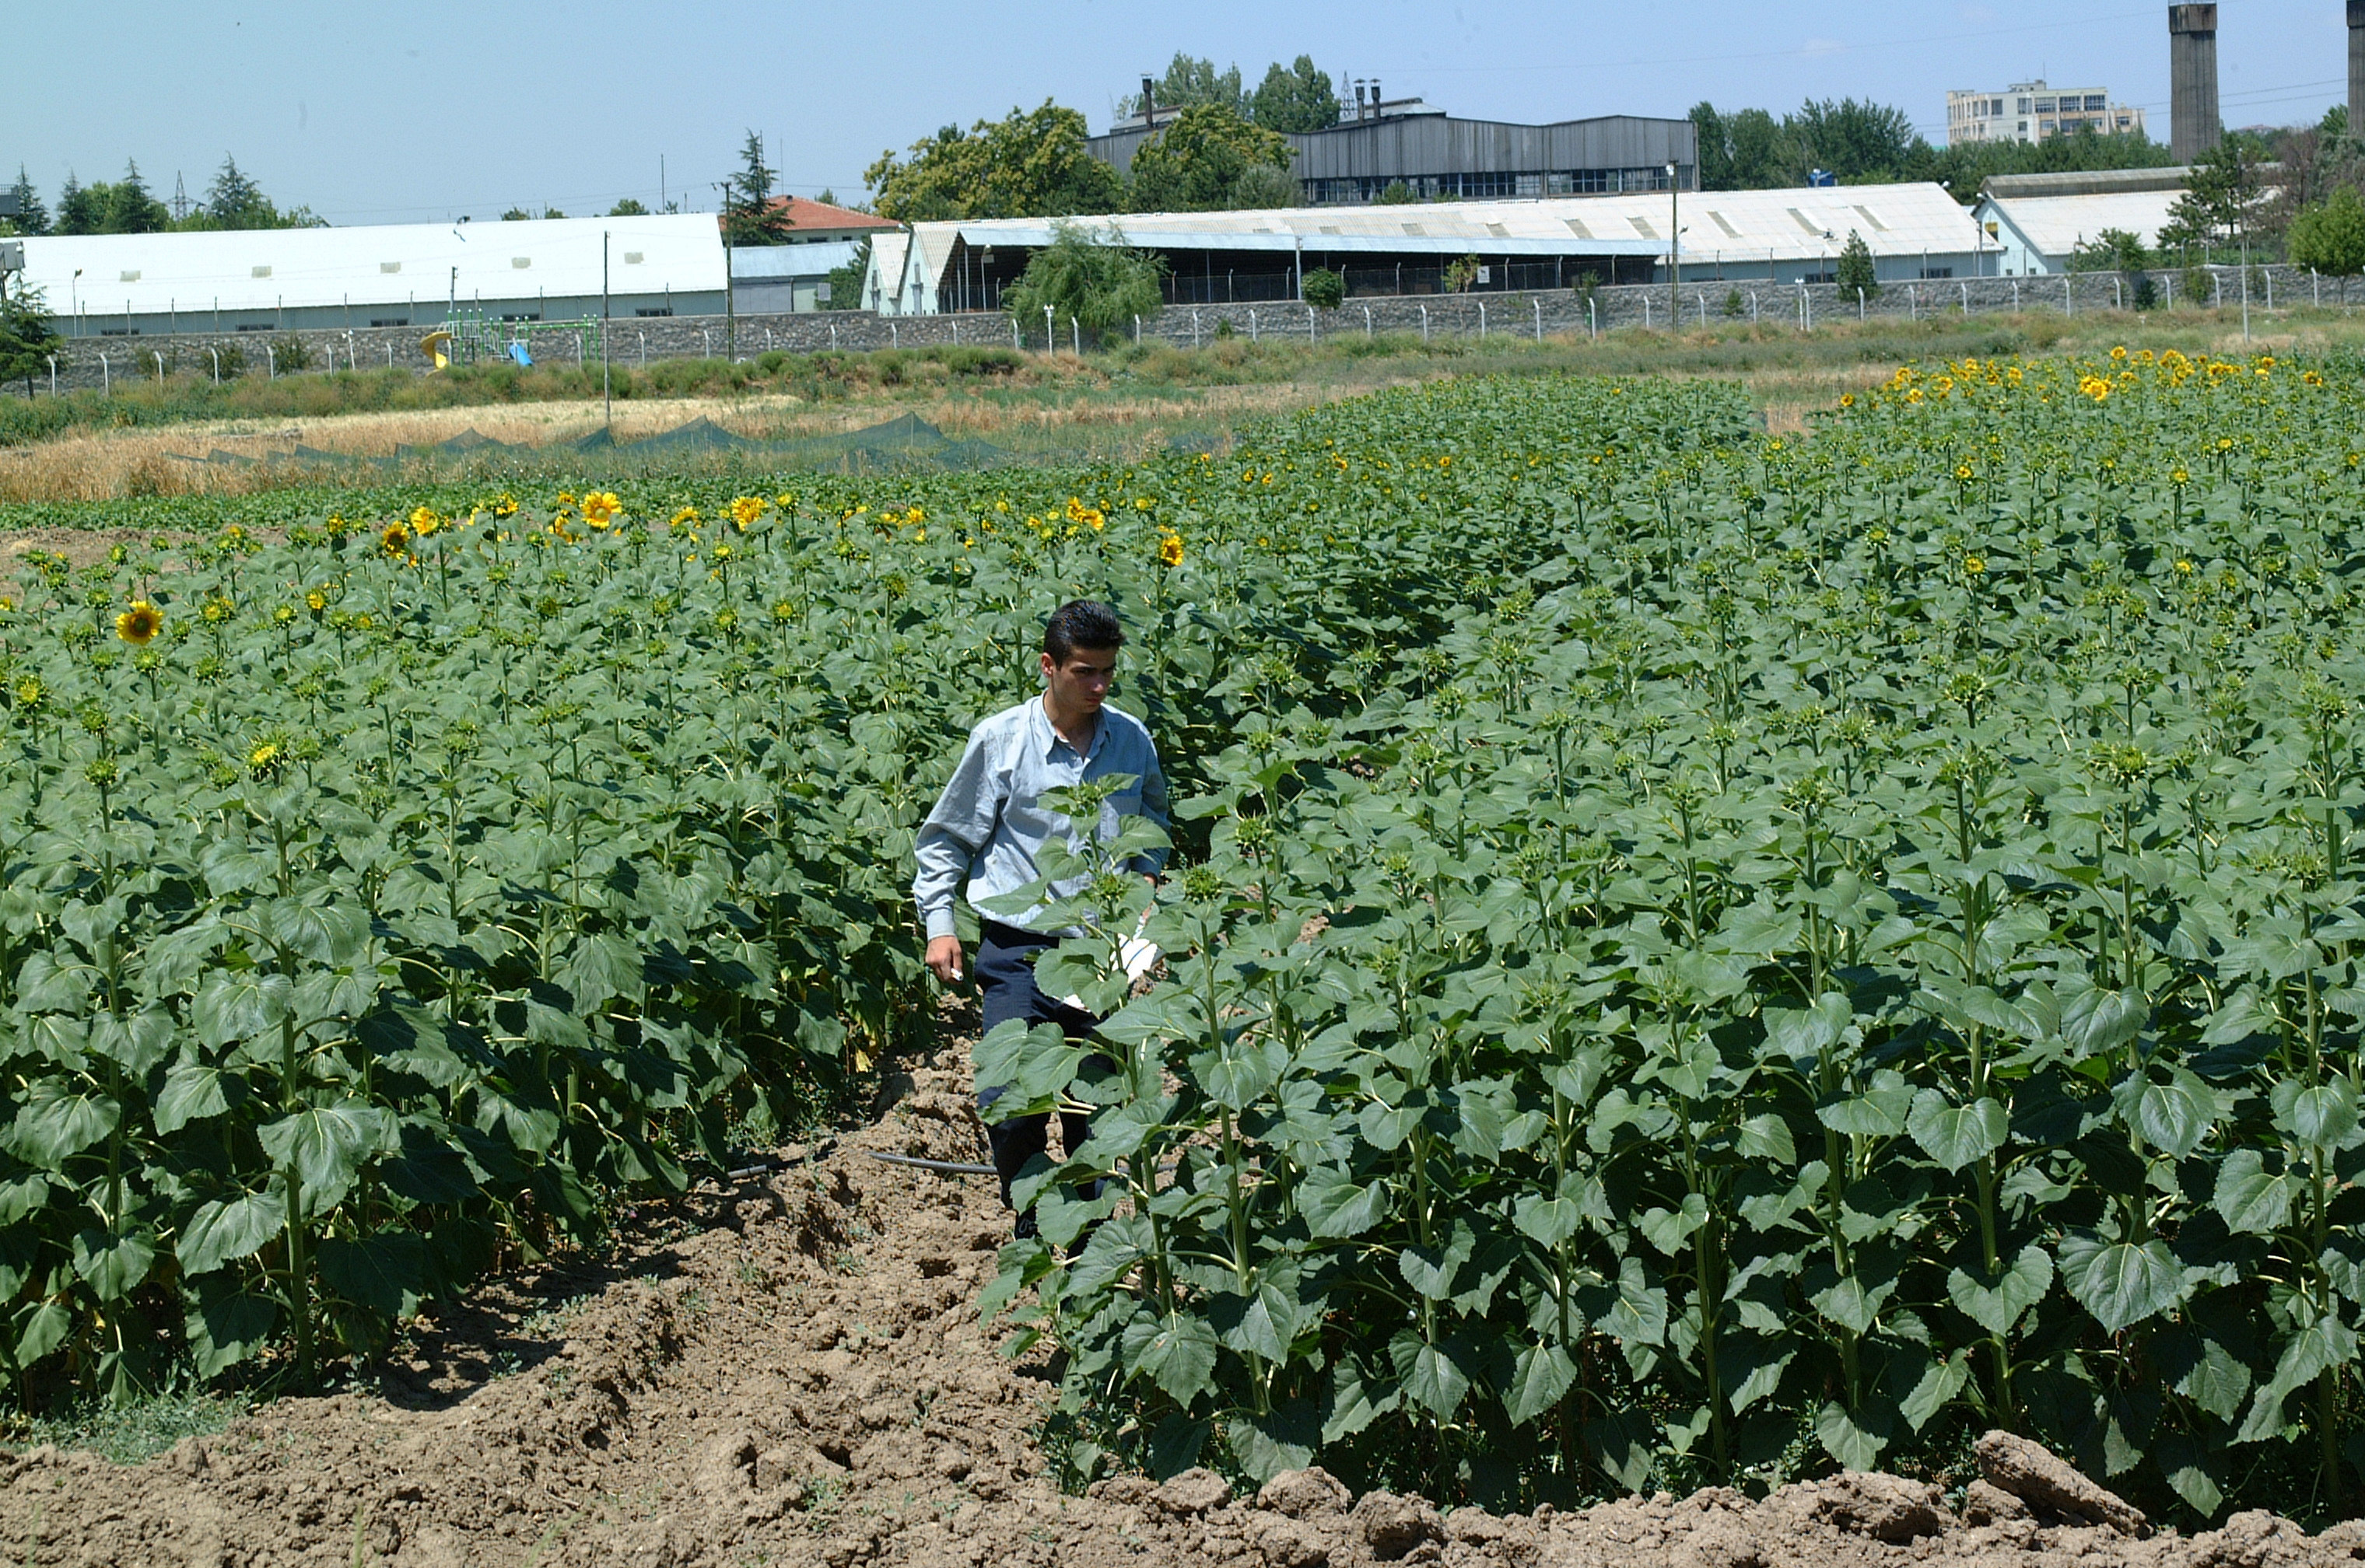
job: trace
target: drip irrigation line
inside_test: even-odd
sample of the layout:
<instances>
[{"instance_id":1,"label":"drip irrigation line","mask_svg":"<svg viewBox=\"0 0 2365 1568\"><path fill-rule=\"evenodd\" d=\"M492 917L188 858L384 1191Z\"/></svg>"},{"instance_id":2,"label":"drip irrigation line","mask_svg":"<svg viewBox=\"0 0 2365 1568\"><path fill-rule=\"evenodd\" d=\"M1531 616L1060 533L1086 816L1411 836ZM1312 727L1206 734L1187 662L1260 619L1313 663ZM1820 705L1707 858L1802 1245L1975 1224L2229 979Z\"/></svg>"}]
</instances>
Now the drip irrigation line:
<instances>
[{"instance_id":1,"label":"drip irrigation line","mask_svg":"<svg viewBox=\"0 0 2365 1568\"><path fill-rule=\"evenodd\" d=\"M995 1174L995 1167L986 1163L934 1159L880 1151L869 1151L869 1157L881 1162L957 1174Z\"/></svg>"}]
</instances>

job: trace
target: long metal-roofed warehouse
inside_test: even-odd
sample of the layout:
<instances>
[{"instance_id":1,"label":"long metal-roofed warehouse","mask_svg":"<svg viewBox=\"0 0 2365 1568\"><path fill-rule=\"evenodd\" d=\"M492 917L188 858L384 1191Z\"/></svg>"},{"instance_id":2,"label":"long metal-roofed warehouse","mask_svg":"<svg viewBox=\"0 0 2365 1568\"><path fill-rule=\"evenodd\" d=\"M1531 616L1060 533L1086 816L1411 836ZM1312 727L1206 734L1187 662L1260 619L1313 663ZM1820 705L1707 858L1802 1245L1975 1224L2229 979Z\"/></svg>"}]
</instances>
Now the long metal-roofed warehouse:
<instances>
[{"instance_id":1,"label":"long metal-roofed warehouse","mask_svg":"<svg viewBox=\"0 0 2365 1568\"><path fill-rule=\"evenodd\" d=\"M1697 183L1697 129L1690 120L1610 115L1538 125L1458 118L1415 98L1380 103L1375 84L1369 100L1343 108L1339 124L1313 132L1283 134L1295 155L1290 169L1307 205L1357 205L1376 202L1390 186L1400 184L1414 198L1467 200L1666 190L1672 163L1677 186L1690 190ZM1126 174L1136 152L1170 121L1176 110L1155 109L1087 140L1090 153Z\"/></svg>"},{"instance_id":2,"label":"long metal-roofed warehouse","mask_svg":"<svg viewBox=\"0 0 2365 1568\"><path fill-rule=\"evenodd\" d=\"M499 321L596 319L601 307L604 232L610 314L616 317L722 314L726 291L726 259L715 217L708 214L26 239L26 273L71 336L134 335L180 331L267 331L442 323L454 306Z\"/></svg>"},{"instance_id":3,"label":"long metal-roofed warehouse","mask_svg":"<svg viewBox=\"0 0 2365 1568\"><path fill-rule=\"evenodd\" d=\"M1205 213L1120 215L1064 219L1163 259L1165 300L1180 307L1296 299L1304 272L1326 267L1343 274L1350 297L1440 293L1454 262L1474 257L1479 271L1469 286L1477 292L1669 281L1671 192L1653 195ZM1882 281L1967 277L1978 274L1984 238L1969 213L1935 183L1674 194L1681 282L1831 282L1851 232L1863 236ZM863 306L892 316L995 310L1035 252L1054 240L1054 219L992 219L915 223L907 236L887 235L874 241Z\"/></svg>"}]
</instances>

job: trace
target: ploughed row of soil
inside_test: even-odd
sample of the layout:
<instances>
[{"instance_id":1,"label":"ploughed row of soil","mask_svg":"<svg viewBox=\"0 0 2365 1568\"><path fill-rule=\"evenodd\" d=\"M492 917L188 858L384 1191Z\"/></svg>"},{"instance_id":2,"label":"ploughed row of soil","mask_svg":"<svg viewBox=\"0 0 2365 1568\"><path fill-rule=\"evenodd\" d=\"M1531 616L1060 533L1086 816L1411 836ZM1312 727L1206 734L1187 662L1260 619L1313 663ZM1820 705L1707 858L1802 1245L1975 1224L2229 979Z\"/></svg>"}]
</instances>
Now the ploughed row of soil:
<instances>
[{"instance_id":1,"label":"ploughed row of soil","mask_svg":"<svg viewBox=\"0 0 2365 1568\"><path fill-rule=\"evenodd\" d=\"M137 1468L46 1448L0 1454L0 1562L10 1564L394 1565L531 1564L904 1564L932 1568L1224 1564L1245 1568L1357 1568L1374 1562L1861 1568L1941 1559L1970 1564L2308 1565L2365 1559L2365 1524L2311 1536L2270 1514L2247 1514L2196 1538L2153 1532L2135 1511L2033 1444L1991 1433L1958 1510L1926 1483L1854 1473L1750 1499L1725 1490L1624 1500L1582 1512L1497 1517L1375 1492L1358 1499L1321 1471L1295 1472L1242 1498L1204 1470L1159 1484L1128 1475L1067 1496L1049 1481L1034 1436L1053 1390L1041 1362L1006 1361L972 1305L1008 1229L989 1179L944 1177L872 1159L874 1150L962 1161L979 1157L962 1049L913 1071L889 1113L865 1131L665 1211L615 1258L488 1292L425 1326L381 1372L377 1393L284 1400Z\"/></svg>"}]
</instances>

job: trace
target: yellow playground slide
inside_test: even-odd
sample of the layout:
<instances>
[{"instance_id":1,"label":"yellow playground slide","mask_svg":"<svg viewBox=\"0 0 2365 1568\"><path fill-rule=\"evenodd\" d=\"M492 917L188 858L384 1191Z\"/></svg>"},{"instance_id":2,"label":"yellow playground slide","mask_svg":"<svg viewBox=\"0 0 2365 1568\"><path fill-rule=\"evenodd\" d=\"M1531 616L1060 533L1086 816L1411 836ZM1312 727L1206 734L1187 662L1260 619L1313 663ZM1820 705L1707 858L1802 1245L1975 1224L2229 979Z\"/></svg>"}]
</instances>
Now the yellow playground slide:
<instances>
[{"instance_id":1,"label":"yellow playground slide","mask_svg":"<svg viewBox=\"0 0 2365 1568\"><path fill-rule=\"evenodd\" d=\"M420 343L420 351L432 360L436 370L446 368L449 363L448 353L454 339L449 331L439 330L425 336Z\"/></svg>"}]
</instances>

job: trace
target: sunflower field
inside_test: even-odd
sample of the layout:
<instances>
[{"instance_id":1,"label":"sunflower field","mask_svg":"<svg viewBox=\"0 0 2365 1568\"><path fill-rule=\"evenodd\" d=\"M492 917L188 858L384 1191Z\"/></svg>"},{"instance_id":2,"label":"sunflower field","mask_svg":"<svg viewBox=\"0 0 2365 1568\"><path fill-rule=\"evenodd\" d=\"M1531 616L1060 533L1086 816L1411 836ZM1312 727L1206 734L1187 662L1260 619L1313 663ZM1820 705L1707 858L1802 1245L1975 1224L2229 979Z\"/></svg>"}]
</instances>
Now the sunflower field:
<instances>
[{"instance_id":1,"label":"sunflower field","mask_svg":"<svg viewBox=\"0 0 2365 1568\"><path fill-rule=\"evenodd\" d=\"M2118 352L2105 360L1909 366L1799 439L1763 436L1732 387L1552 378L1452 382L1339 403L1271 425L1233 453L1115 468L516 496L436 490L384 511L123 550L90 567L39 556L1 608L0 1363L20 1402L371 1351L422 1305L794 1124L833 1081L936 1027L907 899L912 834L972 722L1028 692L1042 615L1078 594L1115 602L1130 631L1116 701L1149 721L1174 779L1180 855L1161 888L1104 878L1046 975L1110 1014L1101 1053L1005 1032L978 1048L1008 1111L1078 1095L1105 1106L1082 1150L1037 1176L1045 1240L1011 1246L986 1304L1064 1350L1074 1468L1220 1462L1256 1476L1306 1460L1494 1501L1904 1462L1992 1424L2040 1436L2145 1499L2204 1517L2253 1498L2342 1509L2365 1472L2360 1088L2359 614L2365 577L2357 369ZM1145 913L1167 966L1129 1001L1114 952Z\"/></svg>"}]
</instances>

